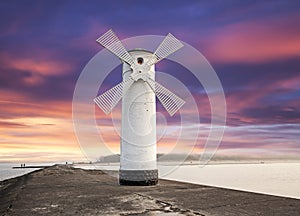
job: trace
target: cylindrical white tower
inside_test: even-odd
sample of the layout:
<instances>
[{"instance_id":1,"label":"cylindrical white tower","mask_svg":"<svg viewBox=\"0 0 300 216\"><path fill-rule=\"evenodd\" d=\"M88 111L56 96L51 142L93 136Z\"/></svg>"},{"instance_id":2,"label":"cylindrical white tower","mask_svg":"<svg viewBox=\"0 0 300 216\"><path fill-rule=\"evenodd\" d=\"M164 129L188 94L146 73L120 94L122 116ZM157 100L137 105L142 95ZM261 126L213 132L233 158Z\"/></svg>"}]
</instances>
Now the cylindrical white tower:
<instances>
[{"instance_id":1,"label":"cylindrical white tower","mask_svg":"<svg viewBox=\"0 0 300 216\"><path fill-rule=\"evenodd\" d=\"M121 143L121 151L119 179L119 183L122 185L155 185L158 181L158 173L156 161L156 101L155 94L148 84L144 80L140 79L132 84L123 96L122 101L122 120ZM138 65L143 65L153 57L152 53L148 51L139 49L136 49L129 52ZM123 80L126 80L133 72L129 64L125 62L123 64ZM139 73L145 73L155 81L155 68L153 64L148 71L139 71Z\"/></svg>"}]
</instances>

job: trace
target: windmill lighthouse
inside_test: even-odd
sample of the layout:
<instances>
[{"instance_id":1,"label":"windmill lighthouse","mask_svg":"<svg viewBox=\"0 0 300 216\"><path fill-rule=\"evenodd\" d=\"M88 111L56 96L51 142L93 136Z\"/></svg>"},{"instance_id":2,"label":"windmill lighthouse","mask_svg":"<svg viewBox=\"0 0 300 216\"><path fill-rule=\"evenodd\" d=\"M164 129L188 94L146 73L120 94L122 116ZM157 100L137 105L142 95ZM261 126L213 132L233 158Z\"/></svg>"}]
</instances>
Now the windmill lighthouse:
<instances>
[{"instance_id":1,"label":"windmill lighthouse","mask_svg":"<svg viewBox=\"0 0 300 216\"><path fill-rule=\"evenodd\" d=\"M109 30L99 38L96 41L115 55L122 61L123 65L123 74L122 72L123 81L94 99L94 102L102 109L104 113L109 114L122 98L122 118L121 141L121 154L120 159L119 182L122 185L155 185L158 181L158 172L156 160L156 104L155 95L171 116L172 116L182 107L185 102L180 98L164 87L155 81L155 64L181 48L184 45L171 34L167 35L158 47L154 53L146 50L138 49L127 51L119 39L113 31Z\"/></svg>"}]
</instances>

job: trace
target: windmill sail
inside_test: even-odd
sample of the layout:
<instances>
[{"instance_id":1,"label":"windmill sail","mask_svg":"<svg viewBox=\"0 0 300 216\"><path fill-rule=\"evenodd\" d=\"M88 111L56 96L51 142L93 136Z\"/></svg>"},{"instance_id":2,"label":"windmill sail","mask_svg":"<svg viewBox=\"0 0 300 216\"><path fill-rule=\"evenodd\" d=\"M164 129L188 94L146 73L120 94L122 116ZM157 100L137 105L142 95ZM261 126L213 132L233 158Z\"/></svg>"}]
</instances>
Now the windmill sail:
<instances>
[{"instance_id":1,"label":"windmill sail","mask_svg":"<svg viewBox=\"0 0 300 216\"><path fill-rule=\"evenodd\" d=\"M109 114L112 110L117 104L121 99L122 97L126 92L134 81L130 76L129 78L110 89L94 99L94 101L98 106L101 110L102 109L105 114Z\"/></svg>"},{"instance_id":2,"label":"windmill sail","mask_svg":"<svg viewBox=\"0 0 300 216\"><path fill-rule=\"evenodd\" d=\"M108 31L96 40L99 44L100 44L105 48L106 48L111 52L122 60L126 62L132 66L134 66L134 63L133 59L124 46L120 40L114 32L111 29Z\"/></svg>"},{"instance_id":3,"label":"windmill sail","mask_svg":"<svg viewBox=\"0 0 300 216\"><path fill-rule=\"evenodd\" d=\"M147 63L148 66L155 64L165 58L178 50L183 47L183 44L170 33L164 38L164 39L158 47L154 53L154 58L153 58L148 62Z\"/></svg>"},{"instance_id":4,"label":"windmill sail","mask_svg":"<svg viewBox=\"0 0 300 216\"><path fill-rule=\"evenodd\" d=\"M151 88L155 93L157 97L169 114L172 116L184 105L185 101L180 98L173 93L169 90L157 82L149 78L147 81Z\"/></svg>"}]
</instances>

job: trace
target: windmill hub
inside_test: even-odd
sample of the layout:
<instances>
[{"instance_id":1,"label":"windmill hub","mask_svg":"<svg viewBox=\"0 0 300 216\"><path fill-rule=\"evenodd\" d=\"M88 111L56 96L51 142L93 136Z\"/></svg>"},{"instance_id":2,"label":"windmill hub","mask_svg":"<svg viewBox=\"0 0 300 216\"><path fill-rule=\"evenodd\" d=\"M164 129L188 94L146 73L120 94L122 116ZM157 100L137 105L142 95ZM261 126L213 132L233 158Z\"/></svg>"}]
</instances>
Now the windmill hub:
<instances>
[{"instance_id":1,"label":"windmill hub","mask_svg":"<svg viewBox=\"0 0 300 216\"><path fill-rule=\"evenodd\" d=\"M134 50L129 51L129 52L136 61L134 61L138 64L129 65L129 66L132 70L132 72L131 76L134 81L141 79L145 81L153 76L154 71L153 67L152 69L150 68L154 66L152 65L147 65L147 62L150 62L153 57L153 53L150 52L146 50L139 49L136 49Z\"/></svg>"},{"instance_id":2,"label":"windmill hub","mask_svg":"<svg viewBox=\"0 0 300 216\"><path fill-rule=\"evenodd\" d=\"M142 65L144 61L143 58L139 57L138 59L137 57L137 63L140 65Z\"/></svg>"}]
</instances>

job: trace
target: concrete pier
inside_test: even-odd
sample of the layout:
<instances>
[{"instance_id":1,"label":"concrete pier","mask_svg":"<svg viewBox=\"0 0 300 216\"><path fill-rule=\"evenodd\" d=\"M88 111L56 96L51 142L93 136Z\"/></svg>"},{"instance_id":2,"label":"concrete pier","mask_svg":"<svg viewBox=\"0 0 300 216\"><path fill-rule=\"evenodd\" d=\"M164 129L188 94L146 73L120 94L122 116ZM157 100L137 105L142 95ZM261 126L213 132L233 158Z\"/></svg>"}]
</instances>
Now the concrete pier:
<instances>
[{"instance_id":1,"label":"concrete pier","mask_svg":"<svg viewBox=\"0 0 300 216\"><path fill-rule=\"evenodd\" d=\"M77 169L67 166L56 165L19 177L0 182L0 215L82 215L160 215L276 215L300 215L300 199L293 199L238 191L164 180L159 180L159 184L155 186L122 186L118 185L117 173L112 172L108 175L102 171Z\"/></svg>"},{"instance_id":2,"label":"concrete pier","mask_svg":"<svg viewBox=\"0 0 300 216\"><path fill-rule=\"evenodd\" d=\"M12 167L12 169L27 169L25 168L29 169L28 168L32 169L39 168L46 168L51 166L14 166L16 167Z\"/></svg>"}]
</instances>

